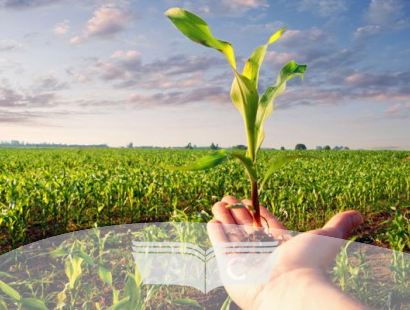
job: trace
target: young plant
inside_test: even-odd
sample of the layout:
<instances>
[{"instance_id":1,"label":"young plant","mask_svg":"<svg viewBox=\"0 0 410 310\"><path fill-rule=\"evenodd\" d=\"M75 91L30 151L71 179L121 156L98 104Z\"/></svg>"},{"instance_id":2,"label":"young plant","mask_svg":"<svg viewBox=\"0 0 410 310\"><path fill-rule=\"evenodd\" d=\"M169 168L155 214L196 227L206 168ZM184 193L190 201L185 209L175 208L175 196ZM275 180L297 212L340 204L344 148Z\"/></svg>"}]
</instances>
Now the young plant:
<instances>
[{"instance_id":1,"label":"young plant","mask_svg":"<svg viewBox=\"0 0 410 310\"><path fill-rule=\"evenodd\" d=\"M285 27L273 34L265 45L256 48L246 63L242 73L237 70L233 46L228 42L219 40L213 36L206 22L192 13L178 8L171 8L165 14L180 31L192 41L214 49L224 54L234 74L230 95L235 106L242 115L245 126L247 141L247 150L245 155L237 152L229 152L225 150L220 150L200 159L195 163L182 167L174 167L174 169L189 171L202 170L214 167L231 157L237 159L245 168L251 184L251 192L252 206L247 206L252 213L254 226L262 226L260 213L257 165L257 155L265 136L263 125L267 118L273 112L273 100L286 89L286 82L299 74L302 80L307 65L300 65L291 60L282 68L277 78L276 84L268 87L262 96L259 95L257 88L260 68L265 56L268 46L280 38L285 31ZM287 156L275 161L266 172L262 179L261 188L269 176L275 171L291 160L298 158L298 156ZM244 204L229 206L233 208L244 208Z\"/></svg>"}]
</instances>

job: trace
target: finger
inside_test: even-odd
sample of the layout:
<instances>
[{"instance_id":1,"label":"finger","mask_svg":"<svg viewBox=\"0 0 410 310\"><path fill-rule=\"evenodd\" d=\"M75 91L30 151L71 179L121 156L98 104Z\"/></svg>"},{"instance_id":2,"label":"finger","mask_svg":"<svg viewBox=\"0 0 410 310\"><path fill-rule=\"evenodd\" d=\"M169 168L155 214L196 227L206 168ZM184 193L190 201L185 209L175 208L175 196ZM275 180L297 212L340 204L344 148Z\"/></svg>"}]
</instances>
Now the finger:
<instances>
[{"instance_id":1,"label":"finger","mask_svg":"<svg viewBox=\"0 0 410 310\"><path fill-rule=\"evenodd\" d=\"M261 220L263 227L264 227L268 228L269 232L272 236L276 238L289 235L286 229L272 213L268 211L265 207L261 206L260 207L260 213L262 218ZM246 205L252 205L252 201L247 199L241 201Z\"/></svg>"},{"instance_id":2,"label":"finger","mask_svg":"<svg viewBox=\"0 0 410 310\"><path fill-rule=\"evenodd\" d=\"M363 222L362 215L357 211L345 211L334 216L326 223L322 230L325 234L335 239L329 249L330 255L334 258L340 250L340 249L352 231Z\"/></svg>"},{"instance_id":3,"label":"finger","mask_svg":"<svg viewBox=\"0 0 410 310\"><path fill-rule=\"evenodd\" d=\"M217 220L223 224L222 226L230 242L240 242L244 235L240 228L238 227L236 222L229 209L225 208L229 204L225 201L222 201L215 203L212 210L216 220ZM238 203L236 202L234 197L230 196L223 198L231 203L230 204Z\"/></svg>"},{"instance_id":4,"label":"finger","mask_svg":"<svg viewBox=\"0 0 410 310\"><path fill-rule=\"evenodd\" d=\"M283 224L271 213L265 208L261 206L260 210L262 218L262 223L265 223L264 226L268 227L268 231L275 239L288 240L292 237Z\"/></svg>"},{"instance_id":5,"label":"finger","mask_svg":"<svg viewBox=\"0 0 410 310\"><path fill-rule=\"evenodd\" d=\"M226 243L229 242L229 241L225 233L225 231L221 222L217 220L213 219L208 222L207 227L208 234L211 241L213 245L222 243Z\"/></svg>"},{"instance_id":6,"label":"finger","mask_svg":"<svg viewBox=\"0 0 410 310\"><path fill-rule=\"evenodd\" d=\"M253 226L253 222L252 217L247 208L238 208L236 209L229 209L230 212L235 221L238 225ZM222 199L222 201L228 203L229 205L241 203L235 197L231 196L227 196Z\"/></svg>"}]
</instances>

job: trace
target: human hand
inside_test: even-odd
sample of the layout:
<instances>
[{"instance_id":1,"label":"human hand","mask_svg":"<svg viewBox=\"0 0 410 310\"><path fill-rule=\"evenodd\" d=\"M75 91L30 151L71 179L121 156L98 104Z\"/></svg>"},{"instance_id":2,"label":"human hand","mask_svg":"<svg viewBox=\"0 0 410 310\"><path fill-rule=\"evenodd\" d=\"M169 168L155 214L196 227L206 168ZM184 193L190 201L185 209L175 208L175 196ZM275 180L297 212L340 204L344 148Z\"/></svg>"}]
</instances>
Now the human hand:
<instances>
[{"instance_id":1,"label":"human hand","mask_svg":"<svg viewBox=\"0 0 410 310\"><path fill-rule=\"evenodd\" d=\"M330 284L326 278L326 270L339 252L350 232L362 222L362 217L358 211L346 211L336 215L321 229L311 231L292 237L281 223L265 208L261 206L262 225L269 230L275 240L281 239L286 241L281 244L276 251L277 257L268 284L229 285L225 287L232 299L243 309L329 309L330 304L332 309L359 309L366 309L342 293ZM240 203L235 197L227 196L213 206L214 219L210 221L208 228L210 238L213 244L231 242L239 242L243 237L239 229L234 235L224 230L224 225L237 225L245 229L248 233L254 229L251 214L247 208L233 209L227 209L225 206ZM243 200L242 204L251 205L251 200Z\"/></svg>"}]
</instances>

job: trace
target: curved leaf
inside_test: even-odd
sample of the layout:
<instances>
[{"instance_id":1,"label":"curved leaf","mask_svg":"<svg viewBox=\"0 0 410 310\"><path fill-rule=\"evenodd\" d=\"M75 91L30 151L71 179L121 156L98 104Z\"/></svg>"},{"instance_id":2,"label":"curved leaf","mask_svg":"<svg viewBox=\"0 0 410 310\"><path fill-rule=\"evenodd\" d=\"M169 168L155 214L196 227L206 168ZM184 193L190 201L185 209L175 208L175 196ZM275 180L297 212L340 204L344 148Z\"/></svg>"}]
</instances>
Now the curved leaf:
<instances>
[{"instance_id":1,"label":"curved leaf","mask_svg":"<svg viewBox=\"0 0 410 310\"><path fill-rule=\"evenodd\" d=\"M130 296L128 296L119 301L115 304L108 308L107 310L117 310L121 309L127 304L130 299Z\"/></svg>"},{"instance_id":2,"label":"curved leaf","mask_svg":"<svg viewBox=\"0 0 410 310\"><path fill-rule=\"evenodd\" d=\"M168 169L174 170L187 171L197 171L212 168L220 164L225 161L228 156L228 154L226 150L220 150L216 152L205 156L201 158L197 161L191 164L184 166L168 166Z\"/></svg>"},{"instance_id":3,"label":"curved leaf","mask_svg":"<svg viewBox=\"0 0 410 310\"><path fill-rule=\"evenodd\" d=\"M253 163L255 159L256 139L255 124L258 108L259 95L256 86L246 77L235 70L234 69L235 77L232 84L231 91L231 98L233 102L242 115L245 123L246 132L247 136L248 148L248 155L251 159Z\"/></svg>"},{"instance_id":4,"label":"curved leaf","mask_svg":"<svg viewBox=\"0 0 410 310\"><path fill-rule=\"evenodd\" d=\"M172 301L172 304L182 306L186 306L193 307L197 308L204 309L197 301L191 299L183 298L179 299L176 299Z\"/></svg>"},{"instance_id":5,"label":"curved leaf","mask_svg":"<svg viewBox=\"0 0 410 310\"><path fill-rule=\"evenodd\" d=\"M258 111L255 124L256 129L255 130L257 136L256 149L257 150L260 148L265 136L263 127L263 123L272 112L273 110L273 100L281 93L286 90L286 82L294 77L299 74L302 80L307 67L306 65L298 65L295 61L291 60L283 67L278 76L277 81L275 86L268 87L264 94L260 99L259 104Z\"/></svg>"},{"instance_id":6,"label":"curved leaf","mask_svg":"<svg viewBox=\"0 0 410 310\"><path fill-rule=\"evenodd\" d=\"M21 298L20 294L10 286L5 283L4 282L0 280L0 288L4 293L10 297L15 300L20 300Z\"/></svg>"},{"instance_id":7,"label":"curved leaf","mask_svg":"<svg viewBox=\"0 0 410 310\"><path fill-rule=\"evenodd\" d=\"M213 48L219 51L224 54L231 66L235 69L236 67L234 52L232 46L229 42L222 41L214 37L211 32L209 27L205 21L191 12L178 8L171 8L164 13L178 29L187 37L195 42L205 46Z\"/></svg>"},{"instance_id":8,"label":"curved leaf","mask_svg":"<svg viewBox=\"0 0 410 310\"><path fill-rule=\"evenodd\" d=\"M235 158L242 164L243 164L252 182L257 180L257 173L253 164L250 158L245 156L240 153L236 152L232 152L230 155Z\"/></svg>"},{"instance_id":9,"label":"curved leaf","mask_svg":"<svg viewBox=\"0 0 410 310\"><path fill-rule=\"evenodd\" d=\"M43 301L37 299L31 298L22 298L20 302L24 309L31 310L48 310L48 309L44 303Z\"/></svg>"},{"instance_id":10,"label":"curved leaf","mask_svg":"<svg viewBox=\"0 0 410 310\"><path fill-rule=\"evenodd\" d=\"M112 286L112 273L104 267L100 266L99 269L99 276L101 280L105 283L110 286Z\"/></svg>"},{"instance_id":11,"label":"curved leaf","mask_svg":"<svg viewBox=\"0 0 410 310\"><path fill-rule=\"evenodd\" d=\"M95 264L93 260L88 254L83 251L84 250L79 249L77 253L76 254L82 258L87 264L91 266L95 266Z\"/></svg>"},{"instance_id":12,"label":"curved leaf","mask_svg":"<svg viewBox=\"0 0 410 310\"><path fill-rule=\"evenodd\" d=\"M286 29L286 27L283 27L269 38L267 44L258 47L252 54L249 58L246 63L243 71L243 75L253 82L255 86L257 86L259 73L260 68L265 56L268 46L280 38Z\"/></svg>"}]
</instances>

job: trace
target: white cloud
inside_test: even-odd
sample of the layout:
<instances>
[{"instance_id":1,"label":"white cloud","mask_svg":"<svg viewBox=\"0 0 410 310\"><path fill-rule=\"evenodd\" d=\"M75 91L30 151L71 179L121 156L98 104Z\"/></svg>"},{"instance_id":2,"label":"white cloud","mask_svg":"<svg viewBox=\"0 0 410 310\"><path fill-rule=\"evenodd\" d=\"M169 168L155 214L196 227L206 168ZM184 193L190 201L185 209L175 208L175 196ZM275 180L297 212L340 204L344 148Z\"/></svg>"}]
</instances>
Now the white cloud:
<instances>
[{"instance_id":1,"label":"white cloud","mask_svg":"<svg viewBox=\"0 0 410 310\"><path fill-rule=\"evenodd\" d=\"M64 21L55 25L53 30L55 34L59 35L63 35L68 33L70 31L71 25L70 27L70 22L67 20Z\"/></svg>"},{"instance_id":2,"label":"white cloud","mask_svg":"<svg viewBox=\"0 0 410 310\"><path fill-rule=\"evenodd\" d=\"M314 14L321 16L329 16L339 14L348 10L348 3L344 0L301 0L297 9L300 11L310 11Z\"/></svg>"},{"instance_id":3,"label":"white cloud","mask_svg":"<svg viewBox=\"0 0 410 310\"><path fill-rule=\"evenodd\" d=\"M81 83L87 82L91 80L90 79L87 75L83 74L78 74L75 78L75 80Z\"/></svg>"},{"instance_id":4,"label":"white cloud","mask_svg":"<svg viewBox=\"0 0 410 310\"><path fill-rule=\"evenodd\" d=\"M366 25L368 26L360 27L355 31L354 35L354 39L358 40L367 38L379 34L381 31L381 27L378 25Z\"/></svg>"},{"instance_id":5,"label":"white cloud","mask_svg":"<svg viewBox=\"0 0 410 310\"><path fill-rule=\"evenodd\" d=\"M406 107L406 109L410 109L410 102L407 102Z\"/></svg>"},{"instance_id":6,"label":"white cloud","mask_svg":"<svg viewBox=\"0 0 410 310\"><path fill-rule=\"evenodd\" d=\"M397 115L400 109L401 105L399 104L395 104L389 107L385 110L385 113L389 115Z\"/></svg>"},{"instance_id":7,"label":"white cloud","mask_svg":"<svg viewBox=\"0 0 410 310\"><path fill-rule=\"evenodd\" d=\"M269 6L267 2L263 0L223 0L223 3L228 6L228 5L232 7L233 8L252 9L260 8L261 7L267 7Z\"/></svg>"},{"instance_id":8,"label":"white cloud","mask_svg":"<svg viewBox=\"0 0 410 310\"><path fill-rule=\"evenodd\" d=\"M86 25L86 35L90 37L96 36L97 37L110 37L120 32L127 27L127 25L134 19L131 13L127 11L121 10L112 5L103 6L95 11L93 17L89 19Z\"/></svg>"},{"instance_id":9,"label":"white cloud","mask_svg":"<svg viewBox=\"0 0 410 310\"><path fill-rule=\"evenodd\" d=\"M70 43L73 45L77 45L82 43L83 42L83 38L82 38L78 36L74 36L76 37L73 37L70 39Z\"/></svg>"},{"instance_id":10,"label":"white cloud","mask_svg":"<svg viewBox=\"0 0 410 310\"><path fill-rule=\"evenodd\" d=\"M23 49L23 45L20 43L16 41L12 40L0 40L0 52L9 52L21 50Z\"/></svg>"},{"instance_id":11,"label":"white cloud","mask_svg":"<svg viewBox=\"0 0 410 310\"><path fill-rule=\"evenodd\" d=\"M402 19L405 17L404 12L404 3L400 0L372 0L367 11L365 16L367 20L371 23L376 25L380 25L389 28L403 28L409 26L409 18Z\"/></svg>"},{"instance_id":12,"label":"white cloud","mask_svg":"<svg viewBox=\"0 0 410 310\"><path fill-rule=\"evenodd\" d=\"M184 0L182 6L180 1L168 0L167 2L169 6L181 6L185 9L195 13L195 14L202 15L223 16L241 16L247 12L251 10L263 10L269 7L269 0Z\"/></svg>"},{"instance_id":13,"label":"white cloud","mask_svg":"<svg viewBox=\"0 0 410 310\"><path fill-rule=\"evenodd\" d=\"M274 51L268 51L266 54L266 60L268 63L272 63L276 65L283 65L285 64L294 58L295 57L291 54L287 53L278 53Z\"/></svg>"}]
</instances>

